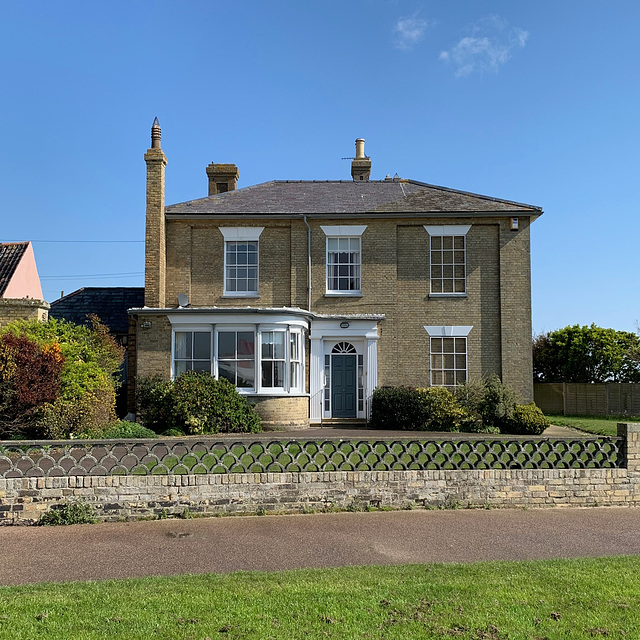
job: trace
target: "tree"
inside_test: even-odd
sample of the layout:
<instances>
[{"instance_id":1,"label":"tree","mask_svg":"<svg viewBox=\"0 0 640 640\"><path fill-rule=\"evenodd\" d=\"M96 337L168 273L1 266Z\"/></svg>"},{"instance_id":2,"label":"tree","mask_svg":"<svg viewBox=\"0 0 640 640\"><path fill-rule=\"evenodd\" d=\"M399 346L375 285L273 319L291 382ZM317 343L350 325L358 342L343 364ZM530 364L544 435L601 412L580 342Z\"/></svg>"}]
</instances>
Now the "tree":
<instances>
[{"instance_id":1,"label":"tree","mask_svg":"<svg viewBox=\"0 0 640 640\"><path fill-rule=\"evenodd\" d=\"M0 330L0 438L19 433L30 437L61 438L83 429L102 429L115 419L115 390L118 383L116 376L122 361L123 351L95 316L91 328L53 319L46 323L35 321L15 321Z\"/></svg>"},{"instance_id":2,"label":"tree","mask_svg":"<svg viewBox=\"0 0 640 640\"><path fill-rule=\"evenodd\" d=\"M640 382L640 337L634 333L599 327L593 324L589 326L575 325L535 336L533 342L534 381L539 382L575 382L579 383L614 382Z\"/></svg>"}]
</instances>

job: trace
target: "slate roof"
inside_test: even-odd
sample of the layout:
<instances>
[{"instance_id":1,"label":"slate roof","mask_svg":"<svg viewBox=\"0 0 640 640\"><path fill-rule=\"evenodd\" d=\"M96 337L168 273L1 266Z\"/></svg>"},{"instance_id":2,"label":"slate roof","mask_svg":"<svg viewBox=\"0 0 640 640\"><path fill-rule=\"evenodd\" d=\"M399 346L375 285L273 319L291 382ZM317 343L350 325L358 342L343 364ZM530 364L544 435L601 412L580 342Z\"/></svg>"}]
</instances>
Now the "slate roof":
<instances>
[{"instance_id":1,"label":"slate roof","mask_svg":"<svg viewBox=\"0 0 640 640\"><path fill-rule=\"evenodd\" d=\"M19 243L0 243L0 297L3 296L20 262L28 247L29 242L21 242Z\"/></svg>"},{"instance_id":2,"label":"slate roof","mask_svg":"<svg viewBox=\"0 0 640 640\"><path fill-rule=\"evenodd\" d=\"M127 312L129 308L144 306L144 287L84 287L51 303L49 314L51 318L64 319L79 324L88 324L87 314L95 313L112 333L128 333L128 316Z\"/></svg>"},{"instance_id":3,"label":"slate roof","mask_svg":"<svg viewBox=\"0 0 640 640\"><path fill-rule=\"evenodd\" d=\"M294 214L379 213L441 213L480 212L508 215L516 212L537 216L543 212L539 207L446 188L411 180L351 181L271 181L204 198L167 206L164 211L168 215L244 215Z\"/></svg>"}]
</instances>

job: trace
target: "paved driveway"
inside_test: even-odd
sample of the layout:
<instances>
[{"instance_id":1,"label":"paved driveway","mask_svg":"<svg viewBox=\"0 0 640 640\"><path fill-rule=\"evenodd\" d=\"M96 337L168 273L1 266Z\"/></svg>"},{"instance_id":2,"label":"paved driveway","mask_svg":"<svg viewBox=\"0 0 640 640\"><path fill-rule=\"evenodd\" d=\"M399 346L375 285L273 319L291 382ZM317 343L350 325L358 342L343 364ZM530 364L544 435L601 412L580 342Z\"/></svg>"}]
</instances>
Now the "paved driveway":
<instances>
[{"instance_id":1,"label":"paved driveway","mask_svg":"<svg viewBox=\"0 0 640 640\"><path fill-rule=\"evenodd\" d=\"M484 510L412 511L275 516L250 516L185 520L169 520L56 527L0 527L0 584L5 585L47 581L89 580L189 573L229 572L241 570L278 570L300 568L442 562L470 562L484 560L520 560L561 557L590 557L625 554L640 555L640 508L604 508L574 509L556 508L533 510Z\"/></svg>"}]
</instances>

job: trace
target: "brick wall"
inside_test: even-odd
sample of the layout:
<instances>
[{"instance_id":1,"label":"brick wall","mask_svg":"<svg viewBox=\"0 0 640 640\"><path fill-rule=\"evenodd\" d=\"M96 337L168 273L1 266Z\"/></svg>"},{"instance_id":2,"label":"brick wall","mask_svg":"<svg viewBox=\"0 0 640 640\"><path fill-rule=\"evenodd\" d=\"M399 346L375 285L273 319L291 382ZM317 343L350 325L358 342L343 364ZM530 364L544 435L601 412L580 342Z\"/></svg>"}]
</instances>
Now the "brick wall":
<instances>
[{"instance_id":1,"label":"brick wall","mask_svg":"<svg viewBox=\"0 0 640 640\"><path fill-rule=\"evenodd\" d=\"M167 162L165 155L160 148L150 148L145 155L145 160L147 167L146 198L145 272L145 305L151 307L163 307L165 303L165 294L164 287L166 276L165 219L164 215L165 169Z\"/></svg>"},{"instance_id":2,"label":"brick wall","mask_svg":"<svg viewBox=\"0 0 640 640\"><path fill-rule=\"evenodd\" d=\"M326 237L320 226L345 224L345 218L310 219L312 242L311 310L321 313L383 313L386 317L380 326L378 385L430 385L429 342L424 325L473 325L468 338L468 373L471 378L497 373L514 389L522 401L533 400L531 341L531 311L528 219L520 217L520 231L510 231L508 218L429 218L428 224L473 223L467 235L467 297L430 297L428 251L430 238L422 226L427 220L358 218L357 224L368 225L362 237L362 297L326 297ZM302 220L259 219L248 224L244 221L216 219L212 220L168 220L166 235L167 262L163 293L167 307L177 306L178 293L186 293L193 307L282 306L307 307L307 228ZM259 298L224 297L224 238L218 226L264 226L259 245ZM161 326L159 335L153 338L156 328L150 329L147 351L142 345L138 357L141 369L170 375L170 344L166 326ZM165 356L155 347L165 344Z\"/></svg>"},{"instance_id":3,"label":"brick wall","mask_svg":"<svg viewBox=\"0 0 640 640\"><path fill-rule=\"evenodd\" d=\"M171 372L171 326L167 317L162 315L144 315L135 319L136 329L136 339L135 343L136 357L136 376L143 377L158 375L168 380ZM151 326L145 326L148 322Z\"/></svg>"},{"instance_id":4,"label":"brick wall","mask_svg":"<svg viewBox=\"0 0 640 640\"><path fill-rule=\"evenodd\" d=\"M306 396L281 396L277 397L255 396L249 396L248 400L253 405L260 416L263 429L269 430L278 429L276 430L284 429L289 430L304 429L309 427L309 398Z\"/></svg>"},{"instance_id":5,"label":"brick wall","mask_svg":"<svg viewBox=\"0 0 640 640\"><path fill-rule=\"evenodd\" d=\"M0 298L0 327L4 326L9 323L19 319L47 321L50 305L45 301L28 298L20 299L10 299Z\"/></svg>"},{"instance_id":6,"label":"brick wall","mask_svg":"<svg viewBox=\"0 0 640 640\"><path fill-rule=\"evenodd\" d=\"M0 478L0 524L28 524L34 522L48 507L70 499L83 499L94 505L100 518L104 520L153 516L163 512L178 514L187 508L194 513L208 514L270 512L297 512L330 506L345 508L355 505L400 508L408 506L489 506L519 508L526 507L597 506L640 506L640 424L618 424L618 435L626 437L626 467L605 469L547 469L408 471L369 471L278 473L257 473L135 476L82 476L39 478Z\"/></svg>"}]
</instances>

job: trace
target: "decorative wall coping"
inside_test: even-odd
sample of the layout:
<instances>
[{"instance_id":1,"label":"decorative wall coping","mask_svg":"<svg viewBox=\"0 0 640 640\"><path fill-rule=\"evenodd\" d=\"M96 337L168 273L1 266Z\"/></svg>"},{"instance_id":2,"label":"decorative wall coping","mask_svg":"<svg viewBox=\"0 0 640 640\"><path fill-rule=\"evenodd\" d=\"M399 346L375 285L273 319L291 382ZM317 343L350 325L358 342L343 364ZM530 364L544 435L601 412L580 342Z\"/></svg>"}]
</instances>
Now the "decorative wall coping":
<instances>
[{"instance_id":1,"label":"decorative wall coping","mask_svg":"<svg viewBox=\"0 0 640 640\"><path fill-rule=\"evenodd\" d=\"M222 440L217 438L138 440L0 442L0 478L120 475L166 475L351 471L510 469L617 468L623 466L628 443L624 437L606 437L559 439L535 438L419 438L406 439L388 438L355 440L292 438L281 439L247 437Z\"/></svg>"}]
</instances>

